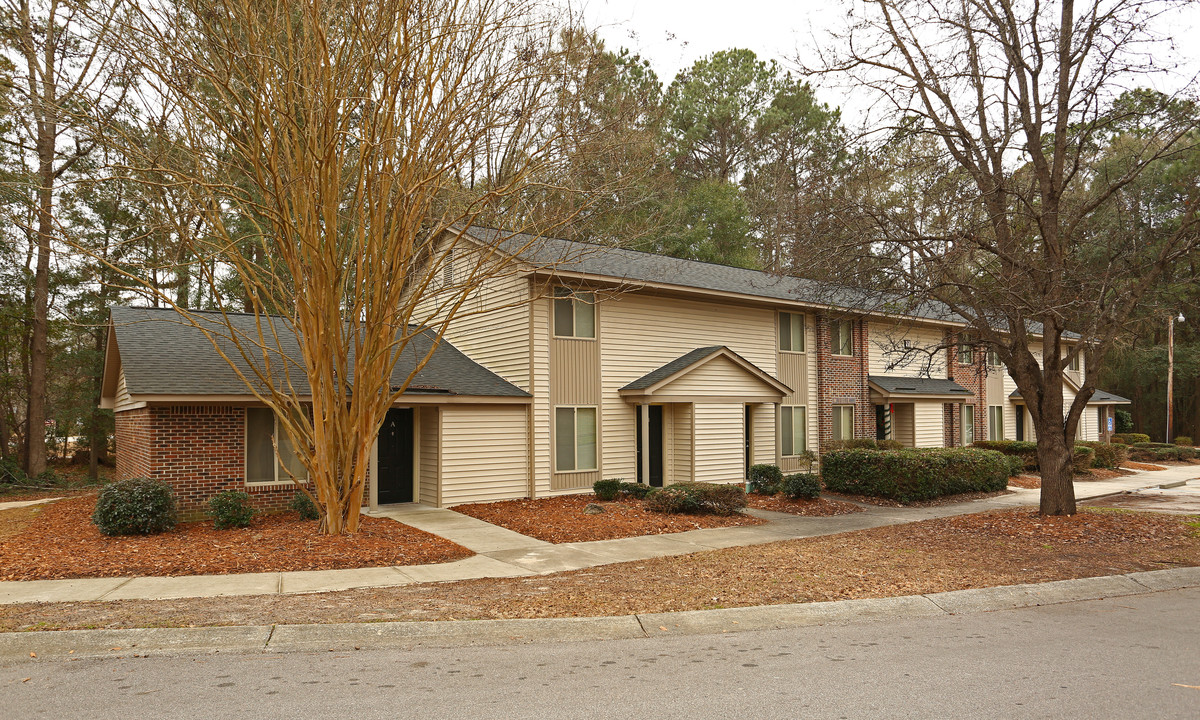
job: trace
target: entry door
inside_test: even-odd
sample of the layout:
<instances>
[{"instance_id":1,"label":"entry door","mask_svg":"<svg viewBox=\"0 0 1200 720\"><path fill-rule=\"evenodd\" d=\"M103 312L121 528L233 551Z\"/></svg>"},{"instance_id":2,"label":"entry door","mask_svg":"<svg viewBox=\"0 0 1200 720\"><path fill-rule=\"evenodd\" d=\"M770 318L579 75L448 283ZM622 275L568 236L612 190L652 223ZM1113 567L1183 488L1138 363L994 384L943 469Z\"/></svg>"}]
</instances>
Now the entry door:
<instances>
[{"instance_id":1,"label":"entry door","mask_svg":"<svg viewBox=\"0 0 1200 720\"><path fill-rule=\"evenodd\" d=\"M753 431L752 420L752 409L750 405L746 405L744 409L744 472L746 477L749 477L749 470L752 464L752 436Z\"/></svg>"},{"instance_id":2,"label":"entry door","mask_svg":"<svg viewBox=\"0 0 1200 720\"><path fill-rule=\"evenodd\" d=\"M637 438L637 474L638 482L647 483L654 487L663 487L663 405L650 405L649 410L649 480L643 477L644 472L643 468L642 417L641 407L636 408L637 424L636 428Z\"/></svg>"},{"instance_id":3,"label":"entry door","mask_svg":"<svg viewBox=\"0 0 1200 720\"><path fill-rule=\"evenodd\" d=\"M377 500L379 504L405 503L414 501L414 411L410 408L389 410L378 436L377 477Z\"/></svg>"},{"instance_id":4,"label":"entry door","mask_svg":"<svg viewBox=\"0 0 1200 720\"><path fill-rule=\"evenodd\" d=\"M1016 405L1016 422L1015 426L1016 430L1016 441L1025 441L1025 406L1021 405Z\"/></svg>"}]
</instances>

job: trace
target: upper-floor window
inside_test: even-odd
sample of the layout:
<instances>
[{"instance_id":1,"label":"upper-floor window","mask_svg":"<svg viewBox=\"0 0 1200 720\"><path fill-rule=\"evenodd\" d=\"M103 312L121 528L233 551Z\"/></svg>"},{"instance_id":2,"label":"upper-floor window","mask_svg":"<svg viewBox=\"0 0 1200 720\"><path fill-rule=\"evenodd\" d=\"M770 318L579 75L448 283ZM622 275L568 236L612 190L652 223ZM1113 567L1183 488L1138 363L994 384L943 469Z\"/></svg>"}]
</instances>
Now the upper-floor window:
<instances>
[{"instance_id":1,"label":"upper-floor window","mask_svg":"<svg viewBox=\"0 0 1200 720\"><path fill-rule=\"evenodd\" d=\"M964 334L959 336L959 341L957 347L957 360L959 364L973 364L974 350L973 339L969 334Z\"/></svg>"},{"instance_id":2,"label":"upper-floor window","mask_svg":"<svg viewBox=\"0 0 1200 720\"><path fill-rule=\"evenodd\" d=\"M1080 354L1076 354L1069 360L1067 368L1069 371L1078 372L1080 371Z\"/></svg>"},{"instance_id":3,"label":"upper-floor window","mask_svg":"<svg viewBox=\"0 0 1200 720\"><path fill-rule=\"evenodd\" d=\"M272 408L246 408L245 425L245 483L265 483L290 482L293 476L300 481L306 480L307 474L294 449L288 435L280 425Z\"/></svg>"},{"instance_id":4,"label":"upper-floor window","mask_svg":"<svg viewBox=\"0 0 1200 720\"><path fill-rule=\"evenodd\" d=\"M850 320L841 320L831 323L831 351L833 355L845 356L849 356L853 355L853 322Z\"/></svg>"},{"instance_id":5,"label":"upper-floor window","mask_svg":"<svg viewBox=\"0 0 1200 720\"><path fill-rule=\"evenodd\" d=\"M803 314L780 312L779 317L779 350L786 352L805 352L805 319Z\"/></svg>"},{"instance_id":6,"label":"upper-floor window","mask_svg":"<svg viewBox=\"0 0 1200 720\"><path fill-rule=\"evenodd\" d=\"M563 287L556 287L554 291L554 335L558 337L581 338L595 338L595 301L594 294L589 292L579 292Z\"/></svg>"},{"instance_id":7,"label":"upper-floor window","mask_svg":"<svg viewBox=\"0 0 1200 720\"><path fill-rule=\"evenodd\" d=\"M1002 364L997 351L993 349L989 349L987 353L987 365L991 367L1000 367Z\"/></svg>"}]
</instances>

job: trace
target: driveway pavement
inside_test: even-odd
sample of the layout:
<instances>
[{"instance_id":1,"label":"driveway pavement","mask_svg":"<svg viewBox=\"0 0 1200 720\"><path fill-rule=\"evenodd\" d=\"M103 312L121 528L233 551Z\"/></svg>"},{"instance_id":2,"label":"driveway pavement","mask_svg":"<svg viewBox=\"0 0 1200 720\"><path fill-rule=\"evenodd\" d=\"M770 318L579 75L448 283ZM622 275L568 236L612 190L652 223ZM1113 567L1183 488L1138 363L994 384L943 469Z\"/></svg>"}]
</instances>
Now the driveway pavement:
<instances>
[{"instance_id":1,"label":"driveway pavement","mask_svg":"<svg viewBox=\"0 0 1200 720\"><path fill-rule=\"evenodd\" d=\"M319 592L496 577L530 576L632 561L831 534L1038 503L1038 490L1016 490L1008 495L976 501L924 508L866 507L862 513L830 517L804 517L765 511L749 511L770 521L760 526L704 529L672 534L554 545L448 510L415 505L384 508L376 513L451 540L478 553L474 556L450 563L337 570L167 577L134 577L0 582L0 604L35 602L158 599ZM1083 500L1171 483L1200 475L1200 466L1184 466L1108 480L1076 483L1076 499Z\"/></svg>"}]
</instances>

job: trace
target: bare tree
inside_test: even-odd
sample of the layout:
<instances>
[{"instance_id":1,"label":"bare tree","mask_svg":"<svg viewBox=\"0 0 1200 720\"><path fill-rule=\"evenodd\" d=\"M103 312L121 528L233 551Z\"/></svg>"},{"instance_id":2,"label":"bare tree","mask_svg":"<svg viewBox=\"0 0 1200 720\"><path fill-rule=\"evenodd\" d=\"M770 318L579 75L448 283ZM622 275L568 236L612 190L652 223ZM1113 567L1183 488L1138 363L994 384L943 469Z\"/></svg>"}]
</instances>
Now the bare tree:
<instances>
[{"instance_id":1,"label":"bare tree","mask_svg":"<svg viewBox=\"0 0 1200 720\"><path fill-rule=\"evenodd\" d=\"M111 51L108 34L120 0L89 2L6 0L0 7L0 42L15 61L13 76L14 114L18 117L12 137L5 137L32 167L25 182L31 185L34 222L26 228L35 238L28 389L25 442L25 471L30 475L40 474L46 467L45 433L51 262L56 243L63 242L55 219L56 201L67 173L96 146L87 129L97 125L96 120L109 117L120 104L126 73L118 55Z\"/></svg>"},{"instance_id":2,"label":"bare tree","mask_svg":"<svg viewBox=\"0 0 1200 720\"><path fill-rule=\"evenodd\" d=\"M1045 514L1073 514L1072 449L1081 415L1094 390L1098 368L1140 304L1153 302L1166 269L1197 249L1195 186L1189 187L1173 210L1178 230L1154 245L1144 245L1127 235L1096 233L1089 226L1091 218L1149 166L1193 146L1193 120L1154 103L1130 105L1117 102L1120 93L1155 73L1191 92L1191 79L1175 77L1163 63L1167 43L1153 34L1178 4L1162 0L1115 0L1078 7L1073 0L1050 4L1027 0L875 0L854 5L846 32L836 39L817 71L849 79L893 120L888 142L926 137L936 142L921 142L926 168L943 168L936 209L926 196L922 213L903 203L863 202L864 241L843 259L882 254L899 259L888 266L891 289L906 288L912 303L931 300L966 322L975 340L1000 355L1032 416L1042 477L1041 511ZM1114 136L1132 126L1123 164L1100 166L1096 155ZM1069 405L1063 400L1064 371L1078 355L1087 361L1081 388Z\"/></svg>"},{"instance_id":3,"label":"bare tree","mask_svg":"<svg viewBox=\"0 0 1200 720\"><path fill-rule=\"evenodd\" d=\"M455 251L468 241L457 230L481 221L525 231L545 191L558 192L553 138L538 119L548 117L557 97L545 79L554 65L556 26L531 3L494 0L179 0L173 4L133 7L122 28L121 46L139 62L146 81L138 87L145 117L179 139L167 155L114 128L130 180L186 192L191 205L201 210L204 233L186 236L197 271L226 319L218 323L176 305L168 292L158 292L162 303L175 306L184 321L201 328L258 399L273 409L310 481L326 534L356 532L372 444L388 408L403 394L416 371L396 385L391 374L413 336L429 327L439 335L472 293L497 274L516 271L512 258L523 238L511 232L472 253ZM239 332L219 287L233 280L242 289L255 329ZM263 248L261 254L241 252L247 240Z\"/></svg>"}]
</instances>

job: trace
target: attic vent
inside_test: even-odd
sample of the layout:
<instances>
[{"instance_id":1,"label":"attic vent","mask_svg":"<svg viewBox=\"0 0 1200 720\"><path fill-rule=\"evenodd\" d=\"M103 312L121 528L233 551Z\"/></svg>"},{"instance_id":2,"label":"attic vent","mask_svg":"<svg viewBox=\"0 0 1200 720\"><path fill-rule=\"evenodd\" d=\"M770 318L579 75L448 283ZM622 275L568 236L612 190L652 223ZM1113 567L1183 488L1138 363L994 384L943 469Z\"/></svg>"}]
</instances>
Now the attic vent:
<instances>
[{"instance_id":1,"label":"attic vent","mask_svg":"<svg viewBox=\"0 0 1200 720\"><path fill-rule=\"evenodd\" d=\"M447 250L444 257L443 278L443 285L449 287L453 285L455 281L455 270L454 266L455 254L455 248L452 247Z\"/></svg>"}]
</instances>

